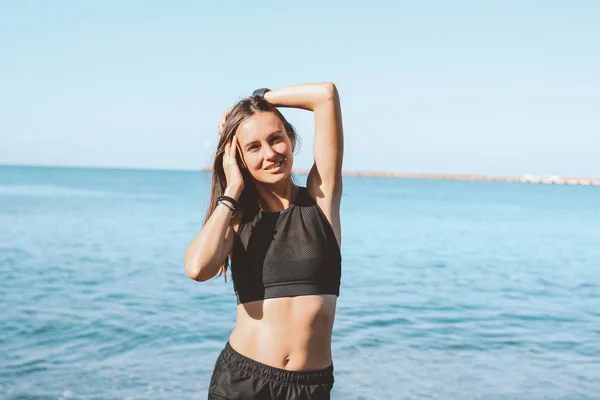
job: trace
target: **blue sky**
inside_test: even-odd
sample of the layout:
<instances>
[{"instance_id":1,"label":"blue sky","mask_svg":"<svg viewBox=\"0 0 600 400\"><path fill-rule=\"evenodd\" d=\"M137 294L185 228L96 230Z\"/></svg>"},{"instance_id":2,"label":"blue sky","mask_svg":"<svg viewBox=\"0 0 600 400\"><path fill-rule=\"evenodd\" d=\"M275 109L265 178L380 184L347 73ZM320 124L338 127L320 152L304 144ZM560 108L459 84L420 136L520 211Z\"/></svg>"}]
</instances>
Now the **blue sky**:
<instances>
[{"instance_id":1,"label":"blue sky","mask_svg":"<svg viewBox=\"0 0 600 400\"><path fill-rule=\"evenodd\" d=\"M600 176L600 2L596 1L448 1L290 2L112 1L6 1L0 3L0 163L181 169L208 167L217 142L216 126L224 110L257 87L273 88L313 81L334 81L340 90L345 128L344 169L524 175ZM294 163L297 168L309 168L312 161L312 114L299 110L283 110L304 141Z\"/></svg>"}]
</instances>

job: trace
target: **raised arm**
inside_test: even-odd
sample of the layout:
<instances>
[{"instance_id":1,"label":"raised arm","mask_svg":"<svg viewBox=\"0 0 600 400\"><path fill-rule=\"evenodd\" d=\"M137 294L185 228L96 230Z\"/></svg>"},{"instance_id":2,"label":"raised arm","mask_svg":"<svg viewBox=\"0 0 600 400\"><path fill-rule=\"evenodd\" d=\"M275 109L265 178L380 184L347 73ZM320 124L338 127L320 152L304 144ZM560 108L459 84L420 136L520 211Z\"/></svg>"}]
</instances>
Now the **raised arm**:
<instances>
[{"instance_id":1,"label":"raised arm","mask_svg":"<svg viewBox=\"0 0 600 400\"><path fill-rule=\"evenodd\" d=\"M339 209L342 191L343 133L342 119L339 95L336 87L332 82L305 84L287 87L270 91L265 94L265 99L276 106L296 108L313 111L315 124L313 153L314 157L314 164L309 172L307 187L315 196L329 204L328 208Z\"/></svg>"}]
</instances>

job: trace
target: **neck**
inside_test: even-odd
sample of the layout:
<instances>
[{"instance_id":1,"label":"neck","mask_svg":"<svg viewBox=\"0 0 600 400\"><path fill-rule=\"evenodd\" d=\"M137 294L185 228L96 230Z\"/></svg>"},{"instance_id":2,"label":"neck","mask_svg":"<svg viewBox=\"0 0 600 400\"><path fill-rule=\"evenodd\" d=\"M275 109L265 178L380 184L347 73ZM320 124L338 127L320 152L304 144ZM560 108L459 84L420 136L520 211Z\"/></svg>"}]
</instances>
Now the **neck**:
<instances>
[{"instance_id":1,"label":"neck","mask_svg":"<svg viewBox=\"0 0 600 400\"><path fill-rule=\"evenodd\" d=\"M275 184L268 184L257 182L255 184L259 197L259 205L262 210L266 212L277 212L285 209L289 207L295 198L298 189L291 179L291 177L289 177L281 183Z\"/></svg>"}]
</instances>

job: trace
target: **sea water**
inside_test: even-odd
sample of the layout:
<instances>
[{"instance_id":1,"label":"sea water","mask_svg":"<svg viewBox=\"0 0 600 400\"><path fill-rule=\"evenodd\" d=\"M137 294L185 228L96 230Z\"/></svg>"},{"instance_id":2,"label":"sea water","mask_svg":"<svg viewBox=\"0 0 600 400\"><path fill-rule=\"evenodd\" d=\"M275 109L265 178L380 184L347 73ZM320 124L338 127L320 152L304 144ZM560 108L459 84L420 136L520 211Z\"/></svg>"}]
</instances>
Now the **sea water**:
<instances>
[{"instance_id":1,"label":"sea water","mask_svg":"<svg viewBox=\"0 0 600 400\"><path fill-rule=\"evenodd\" d=\"M342 282L332 340L335 380L332 399L600 399L600 187L344 177L342 208ZM182 260L187 245L201 228L210 190L210 174L195 172L25 167L0 166L0 399L205 399L214 363L234 326L236 302L231 282L218 277L201 284L186 277ZM306 175L296 175L297 184L306 185Z\"/></svg>"}]
</instances>

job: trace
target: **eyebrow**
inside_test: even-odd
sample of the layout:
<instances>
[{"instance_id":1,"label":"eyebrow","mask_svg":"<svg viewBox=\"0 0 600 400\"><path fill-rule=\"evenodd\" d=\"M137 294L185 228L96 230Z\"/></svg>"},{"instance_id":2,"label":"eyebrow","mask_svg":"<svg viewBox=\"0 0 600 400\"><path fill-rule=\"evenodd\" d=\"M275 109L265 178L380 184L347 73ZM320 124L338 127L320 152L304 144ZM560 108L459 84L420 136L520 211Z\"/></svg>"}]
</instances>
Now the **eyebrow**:
<instances>
[{"instance_id":1,"label":"eyebrow","mask_svg":"<svg viewBox=\"0 0 600 400\"><path fill-rule=\"evenodd\" d=\"M283 132L280 130L278 130L271 133L267 136L267 140L268 139L277 134L281 134ZM243 147L246 149L250 146L254 144L259 143L259 140L255 140L253 141L248 143Z\"/></svg>"}]
</instances>

